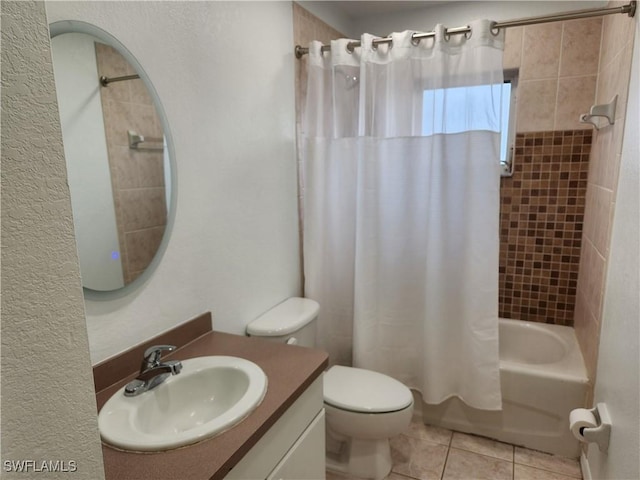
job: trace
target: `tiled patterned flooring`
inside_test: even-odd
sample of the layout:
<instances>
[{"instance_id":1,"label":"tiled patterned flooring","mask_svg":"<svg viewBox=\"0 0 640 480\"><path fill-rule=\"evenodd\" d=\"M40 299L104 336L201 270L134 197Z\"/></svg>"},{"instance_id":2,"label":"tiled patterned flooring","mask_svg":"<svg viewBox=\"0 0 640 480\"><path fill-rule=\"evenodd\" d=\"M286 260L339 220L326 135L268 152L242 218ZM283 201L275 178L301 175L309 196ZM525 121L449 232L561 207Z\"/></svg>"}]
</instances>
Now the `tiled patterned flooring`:
<instances>
[{"instance_id":1,"label":"tiled patterned flooring","mask_svg":"<svg viewBox=\"0 0 640 480\"><path fill-rule=\"evenodd\" d=\"M406 433L391 439L393 469L387 480L565 480L583 479L578 460L555 456L495 441L486 438L455 432L442 428L424 425L419 419L414 419ZM327 472L327 480L359 480L354 477L345 476Z\"/></svg>"}]
</instances>

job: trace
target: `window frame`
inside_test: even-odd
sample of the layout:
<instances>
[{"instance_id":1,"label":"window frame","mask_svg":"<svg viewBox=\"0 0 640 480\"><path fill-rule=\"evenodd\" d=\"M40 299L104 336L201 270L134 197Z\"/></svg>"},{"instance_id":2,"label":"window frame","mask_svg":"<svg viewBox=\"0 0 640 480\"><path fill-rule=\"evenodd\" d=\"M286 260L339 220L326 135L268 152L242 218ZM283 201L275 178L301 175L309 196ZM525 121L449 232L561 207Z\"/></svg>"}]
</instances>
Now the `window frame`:
<instances>
[{"instance_id":1,"label":"window frame","mask_svg":"<svg viewBox=\"0 0 640 480\"><path fill-rule=\"evenodd\" d=\"M504 70L504 83L511 83L509 118L507 134L507 159L500 159L501 175L503 177L510 177L513 175L513 171L515 148L517 105L518 73L518 69Z\"/></svg>"}]
</instances>

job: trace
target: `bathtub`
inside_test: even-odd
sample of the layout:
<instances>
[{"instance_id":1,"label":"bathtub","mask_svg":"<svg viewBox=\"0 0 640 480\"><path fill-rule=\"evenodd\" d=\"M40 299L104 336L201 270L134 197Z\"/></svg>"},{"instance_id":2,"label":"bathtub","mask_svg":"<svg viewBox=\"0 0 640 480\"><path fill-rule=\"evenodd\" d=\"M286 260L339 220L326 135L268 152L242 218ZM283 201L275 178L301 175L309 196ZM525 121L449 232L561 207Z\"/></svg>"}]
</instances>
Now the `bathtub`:
<instances>
[{"instance_id":1,"label":"bathtub","mask_svg":"<svg viewBox=\"0 0 640 480\"><path fill-rule=\"evenodd\" d=\"M525 447L568 457L578 457L580 452L579 442L569 432L569 414L572 409L584 406L588 387L586 368L573 329L568 327L504 319L500 319L500 367L503 410L494 412L471 408L455 397L437 405L422 403L422 416L424 423L483 436Z\"/></svg>"}]
</instances>

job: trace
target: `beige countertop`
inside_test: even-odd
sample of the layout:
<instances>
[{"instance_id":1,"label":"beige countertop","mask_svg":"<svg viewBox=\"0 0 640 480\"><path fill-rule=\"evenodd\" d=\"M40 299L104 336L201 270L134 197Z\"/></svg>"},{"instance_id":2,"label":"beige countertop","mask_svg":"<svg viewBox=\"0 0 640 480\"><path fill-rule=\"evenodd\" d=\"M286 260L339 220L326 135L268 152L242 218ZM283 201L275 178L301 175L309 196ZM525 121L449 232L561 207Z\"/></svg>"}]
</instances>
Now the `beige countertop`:
<instances>
[{"instance_id":1,"label":"beige countertop","mask_svg":"<svg viewBox=\"0 0 640 480\"><path fill-rule=\"evenodd\" d=\"M103 452L106 480L198 480L223 478L231 469L281 416L313 381L321 374L328 364L328 355L320 350L286 345L254 338L210 331L180 348L164 358L177 360L210 355L226 355L239 357L252 361L262 368L268 379L268 389L262 403L245 419L229 430L219 435L192 445L164 452L142 453L121 451L103 443ZM136 375L130 375L97 393L98 411L109 398ZM101 368L109 367L108 361Z\"/></svg>"}]
</instances>

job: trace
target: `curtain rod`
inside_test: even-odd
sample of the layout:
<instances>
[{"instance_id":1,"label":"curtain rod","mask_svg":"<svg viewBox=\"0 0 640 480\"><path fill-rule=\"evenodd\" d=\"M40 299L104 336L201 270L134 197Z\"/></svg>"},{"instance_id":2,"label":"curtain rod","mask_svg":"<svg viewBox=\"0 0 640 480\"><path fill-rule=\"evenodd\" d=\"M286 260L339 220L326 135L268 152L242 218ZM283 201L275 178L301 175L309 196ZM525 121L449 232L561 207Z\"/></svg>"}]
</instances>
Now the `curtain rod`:
<instances>
[{"instance_id":1,"label":"curtain rod","mask_svg":"<svg viewBox=\"0 0 640 480\"><path fill-rule=\"evenodd\" d=\"M106 88L110 82L111 83L135 79L139 79L140 78L138 74L134 74L132 75L123 76L117 77L111 77L101 76L99 80L101 85Z\"/></svg>"},{"instance_id":2,"label":"curtain rod","mask_svg":"<svg viewBox=\"0 0 640 480\"><path fill-rule=\"evenodd\" d=\"M632 0L629 4L618 7L587 9L560 13L553 15L530 17L494 23L493 28L498 29L568 20L585 18L615 14L628 14L629 18L635 15L637 0ZM446 34L464 34L470 32L471 28L467 26L451 28L445 30ZM427 32L425 33L414 33L411 40L416 43L425 38L435 37L435 32ZM296 58L301 59L304 55L309 53L309 49L296 44L295 51ZM386 37L373 40L374 46L393 42L390 37ZM347 49L351 52L357 47L361 46L361 41L355 41L347 43ZM320 48L323 53L331 49L330 45L324 45Z\"/></svg>"}]
</instances>

